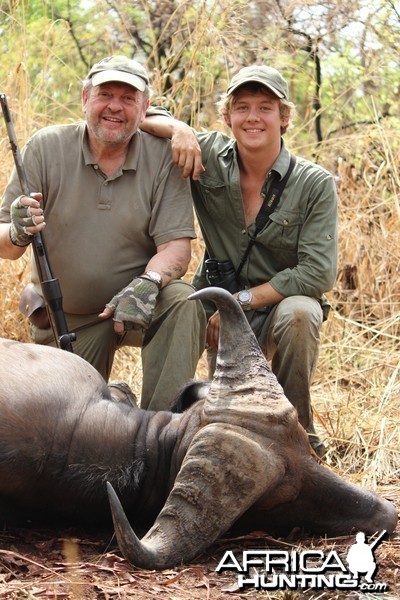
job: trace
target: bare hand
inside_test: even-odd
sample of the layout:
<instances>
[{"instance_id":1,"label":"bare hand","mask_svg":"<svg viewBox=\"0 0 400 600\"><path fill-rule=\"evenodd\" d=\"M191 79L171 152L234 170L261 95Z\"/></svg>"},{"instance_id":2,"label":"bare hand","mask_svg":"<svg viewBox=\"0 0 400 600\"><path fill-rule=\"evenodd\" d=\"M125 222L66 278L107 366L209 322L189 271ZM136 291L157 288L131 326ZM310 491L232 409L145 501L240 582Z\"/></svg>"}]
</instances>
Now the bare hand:
<instances>
[{"instance_id":1,"label":"bare hand","mask_svg":"<svg viewBox=\"0 0 400 600\"><path fill-rule=\"evenodd\" d=\"M208 321L206 333L206 341L207 347L213 347L218 348L219 339L220 321L220 316L218 311L212 315Z\"/></svg>"},{"instance_id":2,"label":"bare hand","mask_svg":"<svg viewBox=\"0 0 400 600\"><path fill-rule=\"evenodd\" d=\"M172 158L175 165L182 170L182 174L184 178L191 176L195 180L199 179L199 175L205 171L205 169L202 163L201 150L193 130L188 126L182 125L174 133L171 138Z\"/></svg>"},{"instance_id":3,"label":"bare hand","mask_svg":"<svg viewBox=\"0 0 400 600\"><path fill-rule=\"evenodd\" d=\"M104 320L108 319L114 315L114 309L112 309L106 306L104 309L98 316L100 319ZM123 322L118 321L114 321L114 332L118 335L122 335L124 332L124 326Z\"/></svg>"}]
</instances>

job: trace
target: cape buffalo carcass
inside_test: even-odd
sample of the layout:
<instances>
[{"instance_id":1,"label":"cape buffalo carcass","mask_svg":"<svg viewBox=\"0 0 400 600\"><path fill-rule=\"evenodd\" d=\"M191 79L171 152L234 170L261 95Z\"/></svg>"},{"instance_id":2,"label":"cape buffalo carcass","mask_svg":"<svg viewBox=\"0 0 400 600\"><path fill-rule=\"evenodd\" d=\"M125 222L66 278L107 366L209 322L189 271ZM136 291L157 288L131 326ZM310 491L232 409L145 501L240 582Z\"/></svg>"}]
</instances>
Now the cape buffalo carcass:
<instances>
[{"instance_id":1,"label":"cape buffalo carcass","mask_svg":"<svg viewBox=\"0 0 400 600\"><path fill-rule=\"evenodd\" d=\"M215 287L194 293L191 298L213 300L221 312L221 329L217 368L206 397L181 414L148 412L113 399L113 390L92 367L76 355L48 347L2 340L0 344L0 515L50 516L88 522L105 522L110 516L109 500L119 547L131 565L148 569L164 569L189 561L206 549L216 538L234 526L242 530L262 529L271 533L284 533L296 526L312 532L339 536L359 529L368 534L384 529L392 533L397 524L397 514L392 504L374 493L348 483L315 460L309 447L307 435L298 422L296 412L287 399L261 352L240 307L229 293Z\"/></svg>"}]
</instances>

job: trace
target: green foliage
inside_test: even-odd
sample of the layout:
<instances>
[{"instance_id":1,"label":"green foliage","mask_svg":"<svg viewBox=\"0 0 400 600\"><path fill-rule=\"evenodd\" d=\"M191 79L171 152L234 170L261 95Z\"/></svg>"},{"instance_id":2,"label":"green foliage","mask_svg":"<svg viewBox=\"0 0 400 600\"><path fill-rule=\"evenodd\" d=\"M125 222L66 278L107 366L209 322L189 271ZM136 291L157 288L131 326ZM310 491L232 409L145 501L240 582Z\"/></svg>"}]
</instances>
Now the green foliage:
<instances>
[{"instance_id":1,"label":"green foliage","mask_svg":"<svg viewBox=\"0 0 400 600\"><path fill-rule=\"evenodd\" d=\"M399 260L400 230L400 147L399 130L400 72L399 63L400 15L393 0L298 0L136 0L17 0L0 2L0 47L3 57L0 67L0 90L7 93L21 147L33 131L47 124L81 119L80 82L94 62L109 54L126 54L146 64L152 75L155 102L163 102L178 116L198 127L219 127L214 107L231 74L242 66L256 62L270 64L283 71L290 84L290 93L299 113L294 128L284 136L291 151L316 160L333 172L338 180L340 233L339 276L330 296L334 309L326 327L315 391L321 390L317 416L324 433L347 453L345 469L357 452L356 471L362 471L365 456L369 456L371 477L376 473L398 474L398 363L400 296ZM2 336L28 340L28 326L19 313L16 285L27 281L30 267L25 256L19 261L3 261L0 288L0 306L3 317ZM135 372L133 355L121 353L113 378L140 384L140 370ZM3 127L1 160L3 186L11 169L12 157L8 151ZM187 275L189 280L203 252L201 237L193 245L193 262ZM362 425L361 444L354 434ZM322 131L322 141L316 135L317 123Z\"/></svg>"},{"instance_id":2,"label":"green foliage","mask_svg":"<svg viewBox=\"0 0 400 600\"><path fill-rule=\"evenodd\" d=\"M256 0L250 3L244 0L173 0L129 2L125 0L86 0L71 2L67 0L23 0L18 2L2 2L0 10L0 46L6 59L0 68L0 85L15 98L28 121L28 130L53 122L67 121L80 116L80 83L95 60L113 53L126 54L146 63L153 76L155 99L164 102L178 116L197 126L215 124L214 104L231 73L242 65L254 62L268 62L283 70L291 83L292 97L298 108L297 140L301 146L312 148L316 144L315 125L319 119L324 139L359 122L371 121L369 98L373 97L378 115L397 115L400 85L398 45L400 20L394 4L379 0L343 0L339 3L329 0L322 5L303 0L295 5ZM321 68L321 83L317 77L318 62Z\"/></svg>"}]
</instances>

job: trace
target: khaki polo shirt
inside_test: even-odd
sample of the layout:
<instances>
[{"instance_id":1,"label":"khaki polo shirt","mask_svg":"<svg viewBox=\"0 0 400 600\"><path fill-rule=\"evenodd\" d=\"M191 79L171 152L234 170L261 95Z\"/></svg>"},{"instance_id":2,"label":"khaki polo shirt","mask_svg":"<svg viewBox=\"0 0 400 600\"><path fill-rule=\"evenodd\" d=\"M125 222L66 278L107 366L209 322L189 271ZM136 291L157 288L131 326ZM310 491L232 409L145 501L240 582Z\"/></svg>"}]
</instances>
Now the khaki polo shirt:
<instances>
[{"instance_id":1,"label":"khaki polo shirt","mask_svg":"<svg viewBox=\"0 0 400 600\"><path fill-rule=\"evenodd\" d=\"M43 235L53 275L60 280L65 313L88 314L100 312L112 297L143 271L159 245L183 237L195 238L192 206L189 183L181 177L181 172L172 164L170 140L164 140L139 131L133 136L125 163L119 172L107 177L95 162L88 147L85 122L43 128L32 137L22 152L30 190L34 192L42 192L45 200L45 214L46 226ZM10 222L9 207L13 200L22 193L15 170L4 193L0 214L0 222ZM32 279L37 285L37 275L33 267Z\"/></svg>"},{"instance_id":2,"label":"khaki polo shirt","mask_svg":"<svg viewBox=\"0 0 400 600\"><path fill-rule=\"evenodd\" d=\"M294 170L291 174L277 207L264 228L259 234L240 275L241 287L249 288L269 281L275 290L285 296L304 295L320 299L324 293L332 288L336 278L338 229L336 188L333 176L325 169L303 158L297 157ZM197 181L192 181L192 193L196 211L209 257L221 259L230 259L237 270L255 227L254 223L247 227L245 223L235 140L219 132L197 133L197 138L200 144L205 171ZM272 168L282 179L289 167L290 155L282 141L281 151ZM207 287L203 263L201 264L194 278L195 288Z\"/></svg>"}]
</instances>

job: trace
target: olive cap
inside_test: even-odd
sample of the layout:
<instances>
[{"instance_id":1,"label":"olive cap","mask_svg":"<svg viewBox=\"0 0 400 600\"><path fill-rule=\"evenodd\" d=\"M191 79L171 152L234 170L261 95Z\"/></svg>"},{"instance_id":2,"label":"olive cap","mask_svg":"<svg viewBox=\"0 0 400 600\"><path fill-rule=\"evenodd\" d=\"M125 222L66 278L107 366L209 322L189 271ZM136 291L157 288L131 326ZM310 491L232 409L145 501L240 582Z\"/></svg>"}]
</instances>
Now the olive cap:
<instances>
[{"instance_id":1,"label":"olive cap","mask_svg":"<svg viewBox=\"0 0 400 600\"><path fill-rule=\"evenodd\" d=\"M261 84L267 88L280 98L288 99L289 93L287 82L280 73L279 71L272 67L261 65L254 65L242 68L239 72L234 75L227 89L227 93L228 95L232 93L238 88L243 85L250 82L256 82Z\"/></svg>"},{"instance_id":2,"label":"olive cap","mask_svg":"<svg viewBox=\"0 0 400 600\"><path fill-rule=\"evenodd\" d=\"M147 71L139 62L124 56L118 56L116 55L105 58L93 65L88 75L88 79L91 79L93 86L112 81L122 82L128 84L142 92L144 91L149 82L149 77Z\"/></svg>"}]
</instances>

